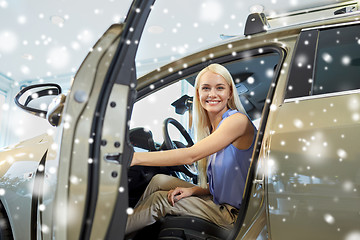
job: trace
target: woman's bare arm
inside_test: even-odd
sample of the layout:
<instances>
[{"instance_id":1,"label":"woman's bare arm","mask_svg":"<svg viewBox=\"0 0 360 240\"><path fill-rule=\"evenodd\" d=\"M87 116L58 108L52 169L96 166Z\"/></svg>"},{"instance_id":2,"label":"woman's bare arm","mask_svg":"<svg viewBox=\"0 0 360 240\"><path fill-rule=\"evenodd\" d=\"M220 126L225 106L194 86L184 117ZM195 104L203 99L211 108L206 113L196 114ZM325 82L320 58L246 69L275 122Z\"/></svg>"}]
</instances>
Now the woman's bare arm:
<instances>
[{"instance_id":1,"label":"woman's bare arm","mask_svg":"<svg viewBox=\"0 0 360 240\"><path fill-rule=\"evenodd\" d=\"M223 121L217 130L207 137L190 147L165 151L153 152L140 152L134 153L131 165L158 166L174 166L178 165L191 164L224 148L240 137L245 134L250 122L246 116L242 114L234 114Z\"/></svg>"}]
</instances>

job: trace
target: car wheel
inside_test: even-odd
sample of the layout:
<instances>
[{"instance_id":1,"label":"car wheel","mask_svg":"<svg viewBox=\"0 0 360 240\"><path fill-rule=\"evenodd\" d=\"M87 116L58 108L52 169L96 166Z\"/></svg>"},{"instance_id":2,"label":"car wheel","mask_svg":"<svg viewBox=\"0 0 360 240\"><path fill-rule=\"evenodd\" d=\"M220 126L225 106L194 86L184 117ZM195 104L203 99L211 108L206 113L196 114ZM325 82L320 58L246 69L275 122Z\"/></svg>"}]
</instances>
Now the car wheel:
<instances>
[{"instance_id":1,"label":"car wheel","mask_svg":"<svg viewBox=\"0 0 360 240\"><path fill-rule=\"evenodd\" d=\"M4 207L0 203L0 240L10 240L14 239L12 233L9 220L8 219L6 215Z\"/></svg>"}]
</instances>

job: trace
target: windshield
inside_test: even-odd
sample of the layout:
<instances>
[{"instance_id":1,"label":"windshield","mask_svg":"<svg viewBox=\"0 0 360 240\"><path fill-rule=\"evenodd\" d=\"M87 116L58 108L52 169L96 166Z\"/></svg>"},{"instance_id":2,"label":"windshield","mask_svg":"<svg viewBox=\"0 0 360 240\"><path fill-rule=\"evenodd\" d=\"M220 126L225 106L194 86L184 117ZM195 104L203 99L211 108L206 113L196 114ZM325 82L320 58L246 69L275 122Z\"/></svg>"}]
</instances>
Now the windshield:
<instances>
[{"instance_id":1,"label":"windshield","mask_svg":"<svg viewBox=\"0 0 360 240\"><path fill-rule=\"evenodd\" d=\"M186 130L190 132L189 119L188 112L177 114L175 108L172 104L182 96L187 95L192 97L194 94L194 87L189 82L184 79L179 81L160 90L140 100L134 104L130 128L143 127L152 132L154 141L161 144L163 141L163 133L162 126L165 119L170 117L175 119L181 123L185 128ZM171 136L175 136L177 139L181 139L180 132L171 126L169 130Z\"/></svg>"}]
</instances>

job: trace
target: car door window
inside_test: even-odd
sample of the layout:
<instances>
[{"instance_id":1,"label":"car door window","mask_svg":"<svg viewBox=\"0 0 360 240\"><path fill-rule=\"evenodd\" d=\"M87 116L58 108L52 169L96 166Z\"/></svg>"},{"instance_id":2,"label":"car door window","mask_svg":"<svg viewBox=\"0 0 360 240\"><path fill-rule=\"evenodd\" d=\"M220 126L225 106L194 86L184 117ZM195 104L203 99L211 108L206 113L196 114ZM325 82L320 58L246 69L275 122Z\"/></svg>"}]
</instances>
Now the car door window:
<instances>
[{"instance_id":1,"label":"car door window","mask_svg":"<svg viewBox=\"0 0 360 240\"><path fill-rule=\"evenodd\" d=\"M289 99L303 97L340 92L358 89L360 88L360 83L358 79L360 72L359 68L360 62L359 56L360 52L360 42L359 25L350 25L350 26L305 30L299 36L297 43L296 51L293 58L285 99Z\"/></svg>"},{"instance_id":2,"label":"car door window","mask_svg":"<svg viewBox=\"0 0 360 240\"><path fill-rule=\"evenodd\" d=\"M359 82L360 70L359 66L360 64L360 35L359 31L360 27L359 24L345 27L328 29L320 31L319 35L317 55L316 62L315 75L312 93L314 95L352 90L360 88L360 80Z\"/></svg>"},{"instance_id":3,"label":"car door window","mask_svg":"<svg viewBox=\"0 0 360 240\"><path fill-rule=\"evenodd\" d=\"M264 105L266 101L268 92L274 76L275 70L278 65L280 57L279 53L275 52L265 54L252 56L237 61L224 64L224 66L228 68L233 77L241 102L252 121L257 123L260 119Z\"/></svg>"}]
</instances>

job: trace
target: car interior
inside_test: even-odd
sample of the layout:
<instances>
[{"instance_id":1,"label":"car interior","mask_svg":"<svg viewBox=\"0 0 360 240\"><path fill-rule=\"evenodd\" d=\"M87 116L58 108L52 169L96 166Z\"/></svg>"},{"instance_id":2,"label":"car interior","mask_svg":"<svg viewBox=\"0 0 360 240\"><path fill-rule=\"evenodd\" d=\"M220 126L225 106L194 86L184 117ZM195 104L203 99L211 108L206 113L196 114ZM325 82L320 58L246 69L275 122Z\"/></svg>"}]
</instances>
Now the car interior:
<instances>
[{"instance_id":1,"label":"car interior","mask_svg":"<svg viewBox=\"0 0 360 240\"><path fill-rule=\"evenodd\" d=\"M272 82L275 69L280 59L279 53L268 53L261 55L253 56L228 63L222 64L229 70L232 75L237 88L238 94L247 114L258 129L264 105L266 101L268 92ZM166 99L157 99L158 101L165 102L173 113L173 115L163 119L163 125L158 127L162 132L163 139L159 141L154 139L153 129L143 126L137 126L130 129L130 139L135 151L162 151L167 149L188 147L193 144L192 135L191 119L192 101L193 95L188 95L189 91L180 91L174 102ZM154 224L146 227L139 231L128 235L125 239L226 239L230 231L204 220L198 218L183 216L167 216ZM134 207L151 179L155 174L165 174L177 177L195 184L197 183L197 175L196 166L155 167L133 166L128 170L129 192L129 207ZM187 77L179 80L184 81L193 88L197 72ZM170 136L168 130L170 125L174 125L181 139L176 139ZM136 113L136 104L149 98L158 92L154 91L153 93L135 103L132 118L136 118L136 115L143 116L144 113ZM166 91L168 87L167 85L159 91ZM177 115L178 120L174 119Z\"/></svg>"}]
</instances>

